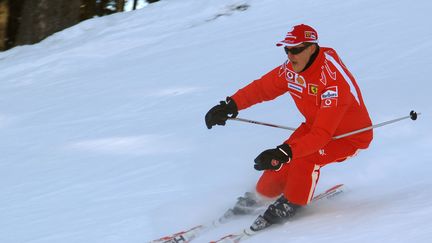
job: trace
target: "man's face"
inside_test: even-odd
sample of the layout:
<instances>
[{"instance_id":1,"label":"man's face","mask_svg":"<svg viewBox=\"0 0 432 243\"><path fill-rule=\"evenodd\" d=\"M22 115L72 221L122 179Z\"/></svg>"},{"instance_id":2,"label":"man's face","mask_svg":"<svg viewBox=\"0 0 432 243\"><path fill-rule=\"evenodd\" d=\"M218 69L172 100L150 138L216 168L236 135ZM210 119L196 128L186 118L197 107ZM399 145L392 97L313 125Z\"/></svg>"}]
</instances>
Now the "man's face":
<instances>
[{"instance_id":1,"label":"man's face","mask_svg":"<svg viewBox=\"0 0 432 243\"><path fill-rule=\"evenodd\" d=\"M304 69L313 53L315 52L316 48L316 46L312 44L308 43L302 43L298 45L293 47L284 47L289 59L292 64L293 69L296 73L300 72Z\"/></svg>"}]
</instances>

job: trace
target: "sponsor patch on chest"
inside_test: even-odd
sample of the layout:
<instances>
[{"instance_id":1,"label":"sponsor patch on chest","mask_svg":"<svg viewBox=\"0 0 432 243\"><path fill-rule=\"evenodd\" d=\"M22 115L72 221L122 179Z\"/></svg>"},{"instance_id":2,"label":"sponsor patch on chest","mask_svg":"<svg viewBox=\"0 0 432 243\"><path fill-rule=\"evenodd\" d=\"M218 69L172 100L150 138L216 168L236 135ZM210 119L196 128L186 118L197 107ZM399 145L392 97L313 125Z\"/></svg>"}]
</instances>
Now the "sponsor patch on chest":
<instances>
[{"instance_id":1,"label":"sponsor patch on chest","mask_svg":"<svg viewBox=\"0 0 432 243\"><path fill-rule=\"evenodd\" d=\"M338 99L338 87L336 86L330 86L332 87L328 87L321 95L321 107L324 108L337 107Z\"/></svg>"},{"instance_id":2,"label":"sponsor patch on chest","mask_svg":"<svg viewBox=\"0 0 432 243\"><path fill-rule=\"evenodd\" d=\"M296 78L295 79L295 83L302 86L306 88L306 82L304 78L300 75L297 74Z\"/></svg>"},{"instance_id":3,"label":"sponsor patch on chest","mask_svg":"<svg viewBox=\"0 0 432 243\"><path fill-rule=\"evenodd\" d=\"M285 79L289 82L291 82L301 86L305 88L306 88L306 82L304 78L302 76L287 68L285 70Z\"/></svg>"},{"instance_id":4,"label":"sponsor patch on chest","mask_svg":"<svg viewBox=\"0 0 432 243\"><path fill-rule=\"evenodd\" d=\"M284 70L286 71L286 74L285 79L290 82L295 82L296 73L288 69Z\"/></svg>"},{"instance_id":5,"label":"sponsor patch on chest","mask_svg":"<svg viewBox=\"0 0 432 243\"><path fill-rule=\"evenodd\" d=\"M299 92L302 93L303 91L303 87L292 83L288 83L288 88Z\"/></svg>"},{"instance_id":6,"label":"sponsor patch on chest","mask_svg":"<svg viewBox=\"0 0 432 243\"><path fill-rule=\"evenodd\" d=\"M338 100L333 98L329 98L331 99L326 99L321 101L321 106L322 108L326 108L337 107Z\"/></svg>"},{"instance_id":7,"label":"sponsor patch on chest","mask_svg":"<svg viewBox=\"0 0 432 243\"><path fill-rule=\"evenodd\" d=\"M332 87L328 87L325 92L321 94L321 99L337 98L338 96L338 90L337 86L330 86Z\"/></svg>"}]
</instances>

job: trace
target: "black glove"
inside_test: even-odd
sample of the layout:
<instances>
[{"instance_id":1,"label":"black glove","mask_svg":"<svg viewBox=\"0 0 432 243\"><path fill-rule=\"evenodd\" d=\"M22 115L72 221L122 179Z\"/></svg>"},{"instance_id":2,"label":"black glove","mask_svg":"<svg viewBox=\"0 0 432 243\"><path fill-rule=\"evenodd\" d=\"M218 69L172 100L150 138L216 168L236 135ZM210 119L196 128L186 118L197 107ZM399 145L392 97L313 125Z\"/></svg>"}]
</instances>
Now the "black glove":
<instances>
[{"instance_id":1,"label":"black glove","mask_svg":"<svg viewBox=\"0 0 432 243\"><path fill-rule=\"evenodd\" d=\"M205 116L205 120L207 128L210 129L215 125L225 125L227 119L230 118L235 118L238 114L238 109L236 104L232 98L228 97L227 96L226 101L220 101L220 104L215 106L209 110Z\"/></svg>"},{"instance_id":2,"label":"black glove","mask_svg":"<svg viewBox=\"0 0 432 243\"><path fill-rule=\"evenodd\" d=\"M278 146L274 149L269 149L264 151L260 154L257 157L254 161L255 163L254 168L259 171L264 170L274 170L278 171L282 166L285 163L291 162L290 161L292 157L292 153L291 149L289 145L285 143L279 146Z\"/></svg>"}]
</instances>

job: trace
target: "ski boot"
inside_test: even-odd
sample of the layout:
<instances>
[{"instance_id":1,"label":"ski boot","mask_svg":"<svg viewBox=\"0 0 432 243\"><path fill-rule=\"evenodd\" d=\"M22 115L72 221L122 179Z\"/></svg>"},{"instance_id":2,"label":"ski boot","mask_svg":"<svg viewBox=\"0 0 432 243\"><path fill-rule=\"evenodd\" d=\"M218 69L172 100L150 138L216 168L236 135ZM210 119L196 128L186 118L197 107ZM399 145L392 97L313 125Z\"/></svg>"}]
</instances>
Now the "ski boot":
<instances>
[{"instance_id":1,"label":"ski boot","mask_svg":"<svg viewBox=\"0 0 432 243\"><path fill-rule=\"evenodd\" d=\"M268 227L274 224L282 224L289 220L290 218L294 216L296 212L301 206L294 204L290 202L282 195L281 197L277 199L274 203L270 205L264 213L264 214L259 216L254 222L250 228L253 231L259 231Z\"/></svg>"},{"instance_id":2,"label":"ski boot","mask_svg":"<svg viewBox=\"0 0 432 243\"><path fill-rule=\"evenodd\" d=\"M251 192L247 192L243 195L245 196L238 197L237 201L233 208L227 210L225 214L219 220L219 222L223 223L229 219L235 216L246 215L257 213L257 211L263 210L268 203L268 202L269 201L264 198L259 196L255 193Z\"/></svg>"},{"instance_id":3,"label":"ski boot","mask_svg":"<svg viewBox=\"0 0 432 243\"><path fill-rule=\"evenodd\" d=\"M259 197L256 193L249 192L245 192L244 196L238 197L237 201L235 205L232 209L233 213L236 215L243 215L252 214L258 209L264 206L266 204L265 203L264 199L260 198Z\"/></svg>"}]
</instances>

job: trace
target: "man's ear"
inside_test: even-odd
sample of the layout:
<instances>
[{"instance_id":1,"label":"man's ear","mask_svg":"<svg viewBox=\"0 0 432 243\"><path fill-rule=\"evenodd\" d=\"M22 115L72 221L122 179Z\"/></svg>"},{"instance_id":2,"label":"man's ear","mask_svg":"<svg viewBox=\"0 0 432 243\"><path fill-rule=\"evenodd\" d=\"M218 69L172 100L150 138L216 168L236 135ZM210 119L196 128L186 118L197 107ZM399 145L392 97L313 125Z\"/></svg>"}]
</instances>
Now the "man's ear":
<instances>
[{"instance_id":1,"label":"man's ear","mask_svg":"<svg viewBox=\"0 0 432 243\"><path fill-rule=\"evenodd\" d=\"M310 46L312 47L309 49L311 56L314 52L315 54L315 52L317 49L317 45L314 44Z\"/></svg>"}]
</instances>

